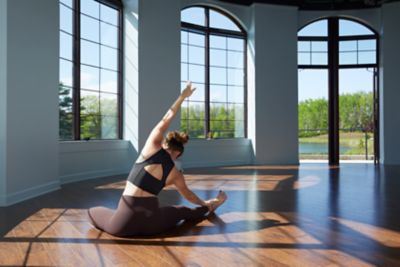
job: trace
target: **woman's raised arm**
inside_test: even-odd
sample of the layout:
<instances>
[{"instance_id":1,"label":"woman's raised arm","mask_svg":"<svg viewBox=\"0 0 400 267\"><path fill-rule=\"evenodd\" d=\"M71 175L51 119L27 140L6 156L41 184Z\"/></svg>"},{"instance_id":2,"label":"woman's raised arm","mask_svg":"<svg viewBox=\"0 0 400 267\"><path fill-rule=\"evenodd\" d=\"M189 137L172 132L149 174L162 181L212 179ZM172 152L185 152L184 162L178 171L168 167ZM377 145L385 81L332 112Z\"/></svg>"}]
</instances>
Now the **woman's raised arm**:
<instances>
[{"instance_id":1,"label":"woman's raised arm","mask_svg":"<svg viewBox=\"0 0 400 267\"><path fill-rule=\"evenodd\" d=\"M153 129L148 138L145 144L149 143L152 145L160 146L163 140L163 136L169 127L171 122L174 118L179 110L181 106L181 105L185 99L186 98L192 95L196 88L194 87L193 86L191 81L188 81L184 90L183 90L179 96L169 109L161 120Z\"/></svg>"}]
</instances>

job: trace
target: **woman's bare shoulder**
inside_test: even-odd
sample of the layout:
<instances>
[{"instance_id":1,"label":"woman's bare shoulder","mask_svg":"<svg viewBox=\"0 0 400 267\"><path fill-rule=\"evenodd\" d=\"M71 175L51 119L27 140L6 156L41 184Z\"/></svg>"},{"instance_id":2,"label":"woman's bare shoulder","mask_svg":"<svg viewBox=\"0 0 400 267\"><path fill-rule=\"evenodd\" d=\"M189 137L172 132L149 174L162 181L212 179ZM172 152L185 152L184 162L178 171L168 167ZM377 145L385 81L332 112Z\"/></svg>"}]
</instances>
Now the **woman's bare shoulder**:
<instances>
[{"instance_id":1,"label":"woman's bare shoulder","mask_svg":"<svg viewBox=\"0 0 400 267\"><path fill-rule=\"evenodd\" d=\"M156 153L161 149L161 146L156 146L154 145L150 146L146 146L145 144L145 146L140 153L136 161L136 163L139 163L144 161L148 159Z\"/></svg>"}]
</instances>

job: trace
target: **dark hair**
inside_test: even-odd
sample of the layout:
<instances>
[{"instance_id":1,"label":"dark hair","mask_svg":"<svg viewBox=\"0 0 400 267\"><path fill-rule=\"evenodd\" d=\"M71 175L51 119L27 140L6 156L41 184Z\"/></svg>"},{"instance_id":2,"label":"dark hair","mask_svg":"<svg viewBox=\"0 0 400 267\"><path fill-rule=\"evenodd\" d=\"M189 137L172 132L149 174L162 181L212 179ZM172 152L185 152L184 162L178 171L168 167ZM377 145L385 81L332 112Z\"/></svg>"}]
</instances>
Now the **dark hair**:
<instances>
[{"instance_id":1,"label":"dark hair","mask_svg":"<svg viewBox=\"0 0 400 267\"><path fill-rule=\"evenodd\" d=\"M185 132L172 131L168 133L165 139L165 142L169 149L179 151L181 152L179 156L184 152L184 144L186 144L188 142L189 138L188 134L184 133Z\"/></svg>"}]
</instances>

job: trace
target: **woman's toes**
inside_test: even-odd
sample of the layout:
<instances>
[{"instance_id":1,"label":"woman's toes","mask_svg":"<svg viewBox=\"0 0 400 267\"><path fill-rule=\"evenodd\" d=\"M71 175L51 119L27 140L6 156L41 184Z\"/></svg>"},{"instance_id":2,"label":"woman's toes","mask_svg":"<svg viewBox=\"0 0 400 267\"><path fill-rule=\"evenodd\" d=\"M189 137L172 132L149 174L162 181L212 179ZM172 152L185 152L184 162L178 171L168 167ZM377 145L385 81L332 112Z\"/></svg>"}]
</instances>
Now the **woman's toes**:
<instances>
[{"instance_id":1,"label":"woman's toes","mask_svg":"<svg viewBox=\"0 0 400 267\"><path fill-rule=\"evenodd\" d=\"M226 198L227 197L225 192L221 191L218 196L217 198L221 201L224 201Z\"/></svg>"}]
</instances>

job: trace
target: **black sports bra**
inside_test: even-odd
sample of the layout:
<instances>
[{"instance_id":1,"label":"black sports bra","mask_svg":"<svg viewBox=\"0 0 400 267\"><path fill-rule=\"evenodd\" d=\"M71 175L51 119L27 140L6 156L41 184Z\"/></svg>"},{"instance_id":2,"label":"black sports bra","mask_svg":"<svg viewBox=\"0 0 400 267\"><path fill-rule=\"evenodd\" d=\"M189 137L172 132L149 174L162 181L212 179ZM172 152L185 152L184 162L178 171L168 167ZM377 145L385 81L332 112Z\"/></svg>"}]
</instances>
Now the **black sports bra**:
<instances>
[{"instance_id":1,"label":"black sports bra","mask_svg":"<svg viewBox=\"0 0 400 267\"><path fill-rule=\"evenodd\" d=\"M156 195L162 190L165 185L167 177L173 168L174 167L174 163L169 154L162 147L160 150L144 161L139 163L135 163L129 175L127 180L131 182L135 185L143 190ZM163 175L161 180L156 178L146 171L144 167L153 164L162 164Z\"/></svg>"}]
</instances>

